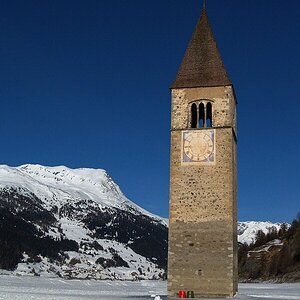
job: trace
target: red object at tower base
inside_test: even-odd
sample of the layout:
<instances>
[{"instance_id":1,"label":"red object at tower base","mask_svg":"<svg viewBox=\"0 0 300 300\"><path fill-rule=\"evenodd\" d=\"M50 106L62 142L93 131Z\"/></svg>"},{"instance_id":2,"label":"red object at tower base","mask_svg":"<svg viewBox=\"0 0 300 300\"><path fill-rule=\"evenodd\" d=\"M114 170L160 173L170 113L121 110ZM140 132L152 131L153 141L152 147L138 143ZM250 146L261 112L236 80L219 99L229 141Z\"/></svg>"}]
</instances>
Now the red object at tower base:
<instances>
[{"instance_id":1,"label":"red object at tower base","mask_svg":"<svg viewBox=\"0 0 300 300\"><path fill-rule=\"evenodd\" d=\"M186 296L186 291L182 290L181 289L178 293L179 298L186 298L187 294Z\"/></svg>"}]
</instances>

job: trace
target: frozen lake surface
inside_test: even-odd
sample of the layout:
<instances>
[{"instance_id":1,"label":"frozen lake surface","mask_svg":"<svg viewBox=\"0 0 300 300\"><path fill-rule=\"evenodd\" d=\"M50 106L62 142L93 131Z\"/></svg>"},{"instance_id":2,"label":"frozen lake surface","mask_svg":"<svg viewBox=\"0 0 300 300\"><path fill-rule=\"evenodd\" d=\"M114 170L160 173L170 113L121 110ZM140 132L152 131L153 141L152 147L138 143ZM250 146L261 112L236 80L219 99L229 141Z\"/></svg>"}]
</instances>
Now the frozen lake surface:
<instances>
[{"instance_id":1,"label":"frozen lake surface","mask_svg":"<svg viewBox=\"0 0 300 300\"><path fill-rule=\"evenodd\" d=\"M166 282L158 281L125 282L117 281L70 280L64 280L56 278L26 277L4 276L0 276L0 300L38 300L42 299L49 300L72 300L80 299L84 300L93 299L105 299L109 300L116 299L153 299L150 295L160 295L162 299L166 299ZM292 299L300 300L300 283L292 284L239 284L239 295L234 299L267 299L278 300L283 299L294 300Z\"/></svg>"}]
</instances>

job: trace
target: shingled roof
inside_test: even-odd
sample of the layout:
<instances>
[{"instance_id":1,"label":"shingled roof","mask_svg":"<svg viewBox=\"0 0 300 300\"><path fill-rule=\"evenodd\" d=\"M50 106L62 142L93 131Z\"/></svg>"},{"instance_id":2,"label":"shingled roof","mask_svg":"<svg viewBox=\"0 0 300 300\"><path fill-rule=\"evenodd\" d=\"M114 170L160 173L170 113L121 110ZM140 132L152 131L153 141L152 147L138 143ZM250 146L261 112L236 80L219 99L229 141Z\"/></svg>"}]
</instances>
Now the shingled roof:
<instances>
[{"instance_id":1,"label":"shingled roof","mask_svg":"<svg viewBox=\"0 0 300 300\"><path fill-rule=\"evenodd\" d=\"M212 30L209 23L205 9L203 9L202 13L191 39L178 72L176 78L171 87L172 89L179 88L204 87L231 85L231 82L227 74L215 41Z\"/></svg>"}]
</instances>

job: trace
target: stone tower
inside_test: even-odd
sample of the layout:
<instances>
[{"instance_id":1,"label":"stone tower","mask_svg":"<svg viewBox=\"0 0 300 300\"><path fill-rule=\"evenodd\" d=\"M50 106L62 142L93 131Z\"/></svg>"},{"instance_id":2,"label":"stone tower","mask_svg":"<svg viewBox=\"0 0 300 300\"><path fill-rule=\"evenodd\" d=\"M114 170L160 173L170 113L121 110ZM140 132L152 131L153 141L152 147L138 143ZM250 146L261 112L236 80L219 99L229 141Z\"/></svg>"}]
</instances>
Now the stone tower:
<instances>
[{"instance_id":1,"label":"stone tower","mask_svg":"<svg viewBox=\"0 0 300 300\"><path fill-rule=\"evenodd\" d=\"M179 290L193 291L196 297L211 297L234 296L237 291L237 206L236 192L237 188L236 171L237 166L236 161L237 144L236 127L236 100L233 86L226 72L204 8L187 49L175 80L171 86L172 98L170 188L169 252L168 257L168 297L176 297Z\"/></svg>"}]
</instances>

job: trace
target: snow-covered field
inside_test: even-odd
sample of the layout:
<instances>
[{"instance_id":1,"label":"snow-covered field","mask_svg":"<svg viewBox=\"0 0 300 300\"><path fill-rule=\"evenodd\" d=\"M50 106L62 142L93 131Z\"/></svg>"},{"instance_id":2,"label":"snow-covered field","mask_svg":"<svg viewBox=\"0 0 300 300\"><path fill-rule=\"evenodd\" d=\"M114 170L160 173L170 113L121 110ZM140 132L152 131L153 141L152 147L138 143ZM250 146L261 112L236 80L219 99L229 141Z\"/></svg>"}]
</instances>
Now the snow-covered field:
<instances>
[{"instance_id":1,"label":"snow-covered field","mask_svg":"<svg viewBox=\"0 0 300 300\"><path fill-rule=\"evenodd\" d=\"M0 276L0 299L7 300L67 300L80 299L84 300L93 299L105 299L109 300L116 299L153 299L154 295L160 295L162 299L166 299L166 282L160 281L145 281L137 282L115 281L75 280L65 280L54 278L30 277ZM300 300L300 283L292 284L239 284L239 295L234 299L267 299L278 300L282 299L293 300Z\"/></svg>"},{"instance_id":2,"label":"snow-covered field","mask_svg":"<svg viewBox=\"0 0 300 300\"><path fill-rule=\"evenodd\" d=\"M78 299L82 300L91 299L129 299L142 298L151 299L151 295L157 294L162 295L166 295L166 283L162 281L138 281L134 282L130 281L107 281L85 280L66 280L55 278L36 277L0 276L0 300L38 300L42 299L49 300L73 300Z\"/></svg>"}]
</instances>

